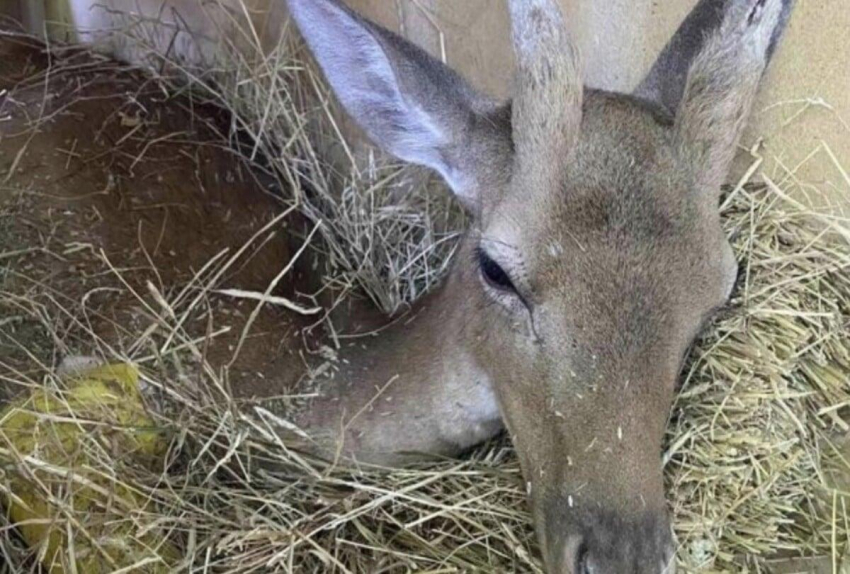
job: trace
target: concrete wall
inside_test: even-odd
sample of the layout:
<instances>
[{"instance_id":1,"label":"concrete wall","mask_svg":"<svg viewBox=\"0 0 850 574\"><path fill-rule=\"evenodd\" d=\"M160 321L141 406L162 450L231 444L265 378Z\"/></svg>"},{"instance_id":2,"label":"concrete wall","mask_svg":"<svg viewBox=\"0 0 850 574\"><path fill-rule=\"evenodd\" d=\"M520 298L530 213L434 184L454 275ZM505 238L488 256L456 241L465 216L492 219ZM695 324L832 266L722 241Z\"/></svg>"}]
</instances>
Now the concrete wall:
<instances>
[{"instance_id":1,"label":"concrete wall","mask_svg":"<svg viewBox=\"0 0 850 574\"><path fill-rule=\"evenodd\" d=\"M803 184L808 182L828 190L830 202L850 205L850 179L838 164L850 170L850 33L850 0L797 0L798 6L756 105L754 118L743 144L748 148L761 137L765 138L764 152L766 173L779 173L788 167ZM513 68L507 12L504 0L347 0L358 11L413 40L464 73L475 85L495 95L508 96ZM696 0L561 0L585 65L586 82L591 86L626 91L634 87ZM106 3L117 10L142 11L149 17L163 18L214 37L228 25L199 9L199 0L23 0L24 4L46 3L45 14L63 14L56 6L70 1L70 20L78 31L109 27L109 18L91 5ZM272 46L286 18L281 0L245 0L246 11L237 0L224 0L235 16L250 15L262 44ZM200 52L186 37L178 37L174 48L192 58ZM135 58L125 46L115 45L108 49L124 58ZM172 40L174 32L165 29L158 41L166 44ZM742 155L737 171L741 172L752 159Z\"/></svg>"}]
</instances>

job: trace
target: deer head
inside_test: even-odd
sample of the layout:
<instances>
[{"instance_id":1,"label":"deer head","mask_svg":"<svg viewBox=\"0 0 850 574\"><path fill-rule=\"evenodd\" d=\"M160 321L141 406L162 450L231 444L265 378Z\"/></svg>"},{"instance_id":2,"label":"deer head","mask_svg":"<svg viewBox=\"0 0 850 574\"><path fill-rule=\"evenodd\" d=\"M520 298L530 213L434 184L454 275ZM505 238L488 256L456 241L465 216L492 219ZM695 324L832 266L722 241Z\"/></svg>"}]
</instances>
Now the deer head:
<instances>
[{"instance_id":1,"label":"deer head","mask_svg":"<svg viewBox=\"0 0 850 574\"><path fill-rule=\"evenodd\" d=\"M672 571L673 542L664 497L660 456L662 439L681 363L701 326L727 299L736 280L737 264L719 221L719 195L763 71L791 8L791 0L702 0L677 33L634 96L583 89L579 59L555 0L509 0L517 68L513 100L504 105L476 92L453 71L394 34L358 16L336 0L289 0L290 11L342 104L375 142L397 157L437 170L475 219L444 289L450 293L444 304L466 314L459 338L492 388L521 461L547 566L553 572L608 573Z\"/></svg>"}]
</instances>

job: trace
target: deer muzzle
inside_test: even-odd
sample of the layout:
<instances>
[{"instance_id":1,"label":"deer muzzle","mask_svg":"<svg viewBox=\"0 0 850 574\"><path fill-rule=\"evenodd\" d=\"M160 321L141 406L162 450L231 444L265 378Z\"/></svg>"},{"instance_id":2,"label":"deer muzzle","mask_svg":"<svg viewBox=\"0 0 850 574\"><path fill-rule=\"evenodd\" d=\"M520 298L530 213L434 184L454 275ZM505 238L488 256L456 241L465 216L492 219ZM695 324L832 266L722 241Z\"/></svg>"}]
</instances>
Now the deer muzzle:
<instances>
[{"instance_id":1,"label":"deer muzzle","mask_svg":"<svg viewBox=\"0 0 850 574\"><path fill-rule=\"evenodd\" d=\"M576 510L574 501L568 499L546 501L547 508L540 513L544 516L540 534L547 570L552 574L676 574L675 551L669 519L665 510L655 512L649 511L636 516L627 516L601 502L590 507Z\"/></svg>"}]
</instances>

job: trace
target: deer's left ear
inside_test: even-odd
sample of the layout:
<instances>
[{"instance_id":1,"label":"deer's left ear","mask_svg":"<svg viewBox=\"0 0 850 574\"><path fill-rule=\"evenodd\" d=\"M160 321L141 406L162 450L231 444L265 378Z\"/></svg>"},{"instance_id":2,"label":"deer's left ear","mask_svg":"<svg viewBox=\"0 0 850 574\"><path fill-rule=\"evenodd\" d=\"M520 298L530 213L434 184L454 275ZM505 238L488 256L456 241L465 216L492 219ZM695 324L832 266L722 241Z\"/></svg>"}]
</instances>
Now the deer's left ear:
<instances>
[{"instance_id":1,"label":"deer's left ear","mask_svg":"<svg viewBox=\"0 0 850 574\"><path fill-rule=\"evenodd\" d=\"M337 0L288 0L290 12L338 98L348 112L379 146L401 159L429 167L439 172L462 202L469 207L477 205L483 193L494 187L493 174L509 163L511 151L509 111L473 90L458 74L406 40L360 17Z\"/></svg>"},{"instance_id":2,"label":"deer's left ear","mask_svg":"<svg viewBox=\"0 0 850 574\"><path fill-rule=\"evenodd\" d=\"M668 46L637 94L651 98L668 107L675 115L675 136L677 146L694 170L696 186L714 195L718 194L734 158L738 141L745 126L761 79L793 6L794 0L702 0ZM682 71L687 63L687 72Z\"/></svg>"},{"instance_id":3,"label":"deer's left ear","mask_svg":"<svg viewBox=\"0 0 850 574\"><path fill-rule=\"evenodd\" d=\"M645 99L656 102L674 114L678 109L687 83L688 73L696 58L702 51L709 39L716 35L727 15L745 4L753 6L765 4L765 0L742 2L738 0L700 0L688 15L661 53L647 75L635 90L634 94ZM766 53L765 64L770 60L786 27L792 11L795 0L779 0L781 4L780 14L776 24L770 31L769 42Z\"/></svg>"}]
</instances>

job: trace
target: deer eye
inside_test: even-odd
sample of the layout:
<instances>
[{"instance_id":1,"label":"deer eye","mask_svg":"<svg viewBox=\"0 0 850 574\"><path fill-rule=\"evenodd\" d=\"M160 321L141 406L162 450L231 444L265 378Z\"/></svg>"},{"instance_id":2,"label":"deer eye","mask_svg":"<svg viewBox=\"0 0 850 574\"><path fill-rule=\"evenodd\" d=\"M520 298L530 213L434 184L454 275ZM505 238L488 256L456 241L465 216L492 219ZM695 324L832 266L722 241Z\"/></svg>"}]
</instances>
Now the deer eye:
<instances>
[{"instance_id":1,"label":"deer eye","mask_svg":"<svg viewBox=\"0 0 850 574\"><path fill-rule=\"evenodd\" d=\"M516 289L507 273L503 270L501 266L486 254L483 249L478 249L478 262L482 275L488 284L494 288L502 291L511 292L516 292Z\"/></svg>"}]
</instances>

